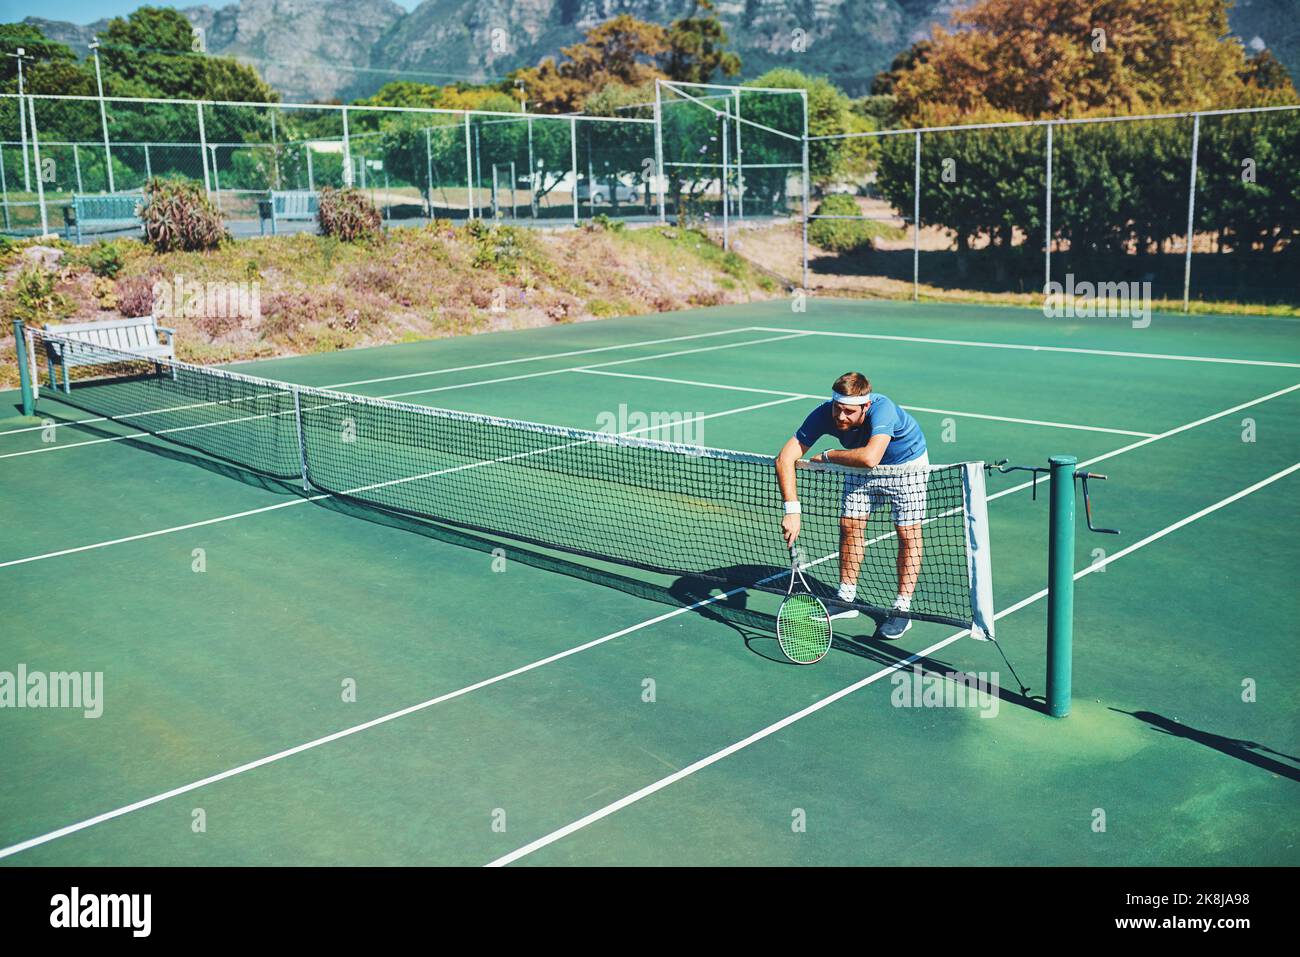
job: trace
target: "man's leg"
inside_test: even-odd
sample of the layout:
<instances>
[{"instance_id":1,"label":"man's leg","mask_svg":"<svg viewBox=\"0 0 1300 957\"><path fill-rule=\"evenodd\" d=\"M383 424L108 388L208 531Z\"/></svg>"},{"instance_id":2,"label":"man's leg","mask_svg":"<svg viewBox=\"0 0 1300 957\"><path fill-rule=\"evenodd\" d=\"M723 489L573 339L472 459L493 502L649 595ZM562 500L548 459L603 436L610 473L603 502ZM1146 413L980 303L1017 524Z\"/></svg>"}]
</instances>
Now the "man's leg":
<instances>
[{"instance_id":1,"label":"man's leg","mask_svg":"<svg viewBox=\"0 0 1300 957\"><path fill-rule=\"evenodd\" d=\"M867 526L867 517L858 517L842 516L840 520L840 583L839 598L850 602L856 599L856 589L859 578L860 567L865 555L865 534Z\"/></svg>"},{"instance_id":2,"label":"man's leg","mask_svg":"<svg viewBox=\"0 0 1300 957\"><path fill-rule=\"evenodd\" d=\"M923 548L922 524L918 523L906 526L895 526L899 544L897 558L898 598L902 600L899 606L907 610L914 592L921 567Z\"/></svg>"}]
</instances>

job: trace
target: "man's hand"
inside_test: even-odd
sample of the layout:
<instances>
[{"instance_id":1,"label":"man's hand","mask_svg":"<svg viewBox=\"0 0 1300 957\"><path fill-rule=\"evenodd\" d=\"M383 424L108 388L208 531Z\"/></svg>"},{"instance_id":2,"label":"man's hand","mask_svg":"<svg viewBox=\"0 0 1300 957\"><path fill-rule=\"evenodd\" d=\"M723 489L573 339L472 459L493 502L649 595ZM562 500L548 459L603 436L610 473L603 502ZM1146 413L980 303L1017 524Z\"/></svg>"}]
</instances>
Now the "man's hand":
<instances>
[{"instance_id":1,"label":"man's hand","mask_svg":"<svg viewBox=\"0 0 1300 957\"><path fill-rule=\"evenodd\" d=\"M782 533L787 547L792 547L800 534L801 526L801 514L786 514L782 521Z\"/></svg>"}]
</instances>

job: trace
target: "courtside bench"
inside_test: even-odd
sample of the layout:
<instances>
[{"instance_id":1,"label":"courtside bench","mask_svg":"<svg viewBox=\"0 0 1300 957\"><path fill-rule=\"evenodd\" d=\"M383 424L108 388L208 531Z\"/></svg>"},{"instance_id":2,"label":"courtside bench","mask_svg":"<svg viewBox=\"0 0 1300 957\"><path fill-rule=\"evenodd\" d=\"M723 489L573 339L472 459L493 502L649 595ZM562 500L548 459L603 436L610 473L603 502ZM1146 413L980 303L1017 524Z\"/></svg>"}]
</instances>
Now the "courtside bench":
<instances>
[{"instance_id":1,"label":"courtside bench","mask_svg":"<svg viewBox=\"0 0 1300 957\"><path fill-rule=\"evenodd\" d=\"M259 232L265 235L265 224L269 219L271 226L271 233L275 236L277 223L287 221L315 221L319 211L319 193L307 190L278 191L270 190L267 197L258 201L259 213Z\"/></svg>"},{"instance_id":2,"label":"courtside bench","mask_svg":"<svg viewBox=\"0 0 1300 957\"><path fill-rule=\"evenodd\" d=\"M81 244L83 230L108 231L134 229L142 226L139 210L144 200L142 194L74 194L72 203L63 207L65 239Z\"/></svg>"},{"instance_id":3,"label":"courtside bench","mask_svg":"<svg viewBox=\"0 0 1300 957\"><path fill-rule=\"evenodd\" d=\"M153 359L174 359L174 329L158 326L152 316L91 323L69 324L46 328L49 333L65 338ZM58 389L54 366L61 367L64 393L70 392L69 367L105 364L102 357L91 354L82 356L64 348L62 343L45 340L50 389Z\"/></svg>"}]
</instances>

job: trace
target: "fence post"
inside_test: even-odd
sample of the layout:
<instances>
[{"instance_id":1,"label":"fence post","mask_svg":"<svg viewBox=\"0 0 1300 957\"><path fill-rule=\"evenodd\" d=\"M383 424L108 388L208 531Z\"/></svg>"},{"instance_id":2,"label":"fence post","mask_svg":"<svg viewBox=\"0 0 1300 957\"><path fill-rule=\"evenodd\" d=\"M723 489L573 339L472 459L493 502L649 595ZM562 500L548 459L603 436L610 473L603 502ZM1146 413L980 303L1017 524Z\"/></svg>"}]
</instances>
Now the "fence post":
<instances>
[{"instance_id":1,"label":"fence post","mask_svg":"<svg viewBox=\"0 0 1300 957\"><path fill-rule=\"evenodd\" d=\"M1053 236L1052 227L1053 152L1053 123L1048 120L1047 126L1046 155L1045 221L1045 271L1044 296L1048 296L1048 291L1051 281L1051 248Z\"/></svg>"},{"instance_id":2,"label":"fence post","mask_svg":"<svg viewBox=\"0 0 1300 957\"><path fill-rule=\"evenodd\" d=\"M915 133L914 182L914 225L913 229L914 237L913 249L914 257L914 301L919 301L919 245L920 213L921 159L921 134L919 130Z\"/></svg>"},{"instance_id":3,"label":"fence post","mask_svg":"<svg viewBox=\"0 0 1300 957\"><path fill-rule=\"evenodd\" d=\"M38 129L36 124L34 96L28 102L28 115L31 125L32 154L33 166L36 176L37 189L41 223L42 236L48 235L48 221L43 188L43 178L40 159Z\"/></svg>"},{"instance_id":4,"label":"fence post","mask_svg":"<svg viewBox=\"0 0 1300 957\"><path fill-rule=\"evenodd\" d=\"M7 185L5 177L4 168L3 147L0 145L0 197L2 197L3 204L4 226L7 231L11 228L10 218L9 203L7 192Z\"/></svg>"},{"instance_id":5,"label":"fence post","mask_svg":"<svg viewBox=\"0 0 1300 957\"><path fill-rule=\"evenodd\" d=\"M350 145L350 136L348 118L348 109L345 105L342 109L343 141L343 186L348 187L354 186L354 178Z\"/></svg>"},{"instance_id":6,"label":"fence post","mask_svg":"<svg viewBox=\"0 0 1300 957\"><path fill-rule=\"evenodd\" d=\"M729 112L730 103L725 103L724 110L720 118L722 129L721 160L721 176L720 181L722 205L723 243L724 250L729 251L730 247L729 238L729 202L728 187L729 159L728 140L730 135Z\"/></svg>"},{"instance_id":7,"label":"fence post","mask_svg":"<svg viewBox=\"0 0 1300 957\"><path fill-rule=\"evenodd\" d=\"M206 193L210 196L211 192L211 184L208 167L208 156L204 115L202 101L196 103L200 143L200 152Z\"/></svg>"},{"instance_id":8,"label":"fence post","mask_svg":"<svg viewBox=\"0 0 1300 957\"><path fill-rule=\"evenodd\" d=\"M744 187L742 133L740 88L737 88L734 93L735 99L735 110L736 120L735 124L737 179L737 195L738 219L744 221Z\"/></svg>"},{"instance_id":9,"label":"fence post","mask_svg":"<svg viewBox=\"0 0 1300 957\"><path fill-rule=\"evenodd\" d=\"M1184 313L1189 312L1190 302L1190 282L1194 228L1194 221L1198 159L1200 113L1195 113L1194 118L1191 152L1187 226L1187 237L1184 276Z\"/></svg>"},{"instance_id":10,"label":"fence post","mask_svg":"<svg viewBox=\"0 0 1300 957\"><path fill-rule=\"evenodd\" d=\"M809 149L808 106L807 90L801 90L802 114L802 141L801 160L802 182L802 208L801 212L802 226L801 244L802 250L802 289L808 290L808 234L810 211L810 172Z\"/></svg>"},{"instance_id":11,"label":"fence post","mask_svg":"<svg viewBox=\"0 0 1300 957\"><path fill-rule=\"evenodd\" d=\"M427 214L432 222L433 216L432 192L433 188L432 177L431 142L431 128L427 126L424 128L426 144L426 162Z\"/></svg>"},{"instance_id":12,"label":"fence post","mask_svg":"<svg viewBox=\"0 0 1300 957\"><path fill-rule=\"evenodd\" d=\"M74 142L72 145L76 180L77 184L77 193L84 193L82 181L81 169L79 159L79 153L78 144Z\"/></svg>"},{"instance_id":13,"label":"fence post","mask_svg":"<svg viewBox=\"0 0 1300 957\"><path fill-rule=\"evenodd\" d=\"M152 179L151 159L149 149L149 143L144 143L144 154L146 170L146 180Z\"/></svg>"},{"instance_id":14,"label":"fence post","mask_svg":"<svg viewBox=\"0 0 1300 957\"><path fill-rule=\"evenodd\" d=\"M666 222L665 205L666 178L664 166L662 130L662 101L660 80L656 78L655 83L654 125L655 135L655 168L658 190L658 212L659 222L662 226Z\"/></svg>"},{"instance_id":15,"label":"fence post","mask_svg":"<svg viewBox=\"0 0 1300 957\"><path fill-rule=\"evenodd\" d=\"M469 220L474 220L474 200L472 146L470 115L468 111L464 115L464 122L466 153L467 208L467 215Z\"/></svg>"},{"instance_id":16,"label":"fence post","mask_svg":"<svg viewBox=\"0 0 1300 957\"><path fill-rule=\"evenodd\" d=\"M578 195L577 150L576 141L576 117L570 117L571 149L571 173L573 185L572 191L573 209L573 225L577 227L579 220ZM590 182L589 184L589 197L590 195Z\"/></svg>"}]
</instances>

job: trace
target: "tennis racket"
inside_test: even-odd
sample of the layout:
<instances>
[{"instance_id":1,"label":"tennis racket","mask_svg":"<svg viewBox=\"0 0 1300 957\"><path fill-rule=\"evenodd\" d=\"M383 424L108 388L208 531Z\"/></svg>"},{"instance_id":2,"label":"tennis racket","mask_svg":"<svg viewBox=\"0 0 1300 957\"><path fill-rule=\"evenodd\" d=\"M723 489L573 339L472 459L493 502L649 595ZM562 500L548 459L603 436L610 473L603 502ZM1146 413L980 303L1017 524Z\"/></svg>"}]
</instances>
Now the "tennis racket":
<instances>
[{"instance_id":1,"label":"tennis racket","mask_svg":"<svg viewBox=\"0 0 1300 957\"><path fill-rule=\"evenodd\" d=\"M791 547L792 564L789 590L780 607L777 618L777 636L782 653L792 662L799 664L812 664L820 660L829 651L832 641L832 630L830 617L823 603L814 595L802 573L796 549Z\"/></svg>"}]
</instances>

